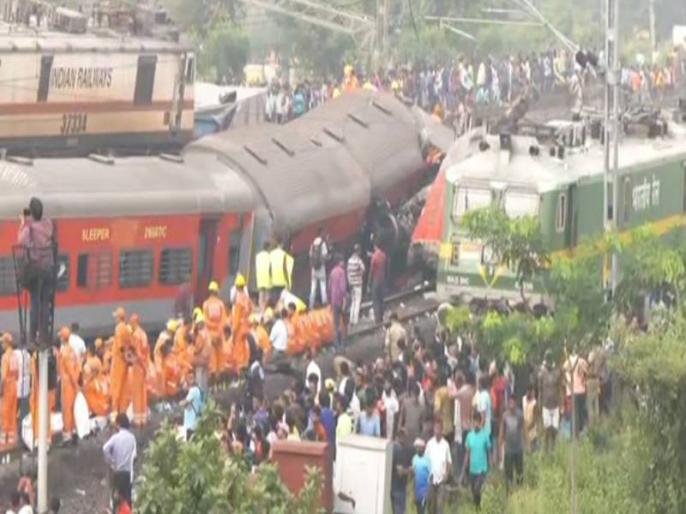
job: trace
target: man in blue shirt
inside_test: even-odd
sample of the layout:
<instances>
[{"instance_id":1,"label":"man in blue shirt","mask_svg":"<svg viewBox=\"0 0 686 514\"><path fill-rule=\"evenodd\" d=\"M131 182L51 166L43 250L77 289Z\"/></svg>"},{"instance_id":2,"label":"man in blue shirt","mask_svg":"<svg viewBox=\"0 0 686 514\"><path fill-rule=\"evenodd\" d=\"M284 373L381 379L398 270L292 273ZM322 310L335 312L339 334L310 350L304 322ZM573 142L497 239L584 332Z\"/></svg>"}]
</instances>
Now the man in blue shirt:
<instances>
[{"instance_id":1,"label":"man in blue shirt","mask_svg":"<svg viewBox=\"0 0 686 514\"><path fill-rule=\"evenodd\" d=\"M322 390L319 395L319 404L321 411L320 420L326 431L327 435L327 439L332 455L335 450L336 418L334 411L330 408L330 395L324 390Z\"/></svg>"},{"instance_id":2,"label":"man in blue shirt","mask_svg":"<svg viewBox=\"0 0 686 514\"><path fill-rule=\"evenodd\" d=\"M468 435L465 443L466 453L462 471L459 482L463 482L465 472L469 466L469 473L472 495L475 506L479 509L481 501L481 493L489 468L489 458L491 446L490 434L485 429L481 413L476 412L473 417L473 428Z\"/></svg>"},{"instance_id":3,"label":"man in blue shirt","mask_svg":"<svg viewBox=\"0 0 686 514\"><path fill-rule=\"evenodd\" d=\"M363 411L358 419L358 425L357 430L358 434L375 437L381 437L380 422L380 418L375 409L374 403L369 397L366 402L365 410Z\"/></svg>"},{"instance_id":4,"label":"man in blue shirt","mask_svg":"<svg viewBox=\"0 0 686 514\"><path fill-rule=\"evenodd\" d=\"M425 514L427 500L430 488L431 464L428 458L425 454L425 441L419 438L413 443L417 454L413 457L412 464L412 472L414 476L415 492L415 502L417 514Z\"/></svg>"},{"instance_id":5,"label":"man in blue shirt","mask_svg":"<svg viewBox=\"0 0 686 514\"><path fill-rule=\"evenodd\" d=\"M190 439L192 435L197 429L198 421L202 412L203 402L202 394L195 381L195 376L192 371L188 376L188 385L189 389L186 398L179 403L184 409L184 427L186 434L186 440Z\"/></svg>"}]
</instances>

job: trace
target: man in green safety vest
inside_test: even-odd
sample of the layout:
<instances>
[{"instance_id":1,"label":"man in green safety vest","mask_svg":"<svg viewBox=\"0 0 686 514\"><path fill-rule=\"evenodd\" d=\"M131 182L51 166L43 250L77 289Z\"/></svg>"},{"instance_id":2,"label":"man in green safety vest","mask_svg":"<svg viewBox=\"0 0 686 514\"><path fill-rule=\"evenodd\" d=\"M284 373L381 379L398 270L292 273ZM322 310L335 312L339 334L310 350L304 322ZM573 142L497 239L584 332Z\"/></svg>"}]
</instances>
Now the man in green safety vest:
<instances>
[{"instance_id":1,"label":"man in green safety vest","mask_svg":"<svg viewBox=\"0 0 686 514\"><path fill-rule=\"evenodd\" d=\"M256 255L255 262L255 267L256 285L258 292L258 300L260 312L262 312L266 309L269 298L270 290L272 287L270 263L271 265L270 249L271 245L267 240L263 246L262 250Z\"/></svg>"}]
</instances>

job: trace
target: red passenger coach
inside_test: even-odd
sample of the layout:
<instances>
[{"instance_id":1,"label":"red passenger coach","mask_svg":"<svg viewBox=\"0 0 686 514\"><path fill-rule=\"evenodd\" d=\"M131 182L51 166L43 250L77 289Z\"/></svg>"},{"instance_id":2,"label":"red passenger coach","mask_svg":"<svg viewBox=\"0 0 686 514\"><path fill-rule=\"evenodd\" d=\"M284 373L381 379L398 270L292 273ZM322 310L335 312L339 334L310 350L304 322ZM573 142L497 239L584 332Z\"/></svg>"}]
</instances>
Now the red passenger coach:
<instances>
[{"instance_id":1,"label":"red passenger coach","mask_svg":"<svg viewBox=\"0 0 686 514\"><path fill-rule=\"evenodd\" d=\"M0 321L2 329L18 327L14 273L10 247L16 242L19 215L31 196L37 196L43 201L46 215L56 220L59 249L59 262L55 322L57 326L78 320L86 334L95 335L112 328L111 313L117 305L123 305L130 311L137 311L148 328L160 327L173 313L173 303L180 285L190 277L196 299L203 299L210 279L218 279L227 290L229 279L243 265L247 267L252 225L253 195L239 178L227 175L225 168L213 156L189 156L182 162L172 162L159 158L130 157L105 163L84 159L37 160L30 165L3 162L0 166L0 194L1 202L0 243Z\"/></svg>"}]
</instances>

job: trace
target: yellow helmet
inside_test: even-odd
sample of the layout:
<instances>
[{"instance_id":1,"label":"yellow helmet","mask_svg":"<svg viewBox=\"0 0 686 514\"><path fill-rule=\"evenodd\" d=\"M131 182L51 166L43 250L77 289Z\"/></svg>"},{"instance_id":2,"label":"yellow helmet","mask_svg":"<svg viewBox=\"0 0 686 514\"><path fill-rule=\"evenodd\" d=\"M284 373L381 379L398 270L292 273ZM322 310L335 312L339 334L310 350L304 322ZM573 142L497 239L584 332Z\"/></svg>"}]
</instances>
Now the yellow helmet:
<instances>
[{"instance_id":1,"label":"yellow helmet","mask_svg":"<svg viewBox=\"0 0 686 514\"><path fill-rule=\"evenodd\" d=\"M194 317L194 322L197 324L205 323L205 318L203 314L201 313L198 314L198 315Z\"/></svg>"},{"instance_id":2,"label":"yellow helmet","mask_svg":"<svg viewBox=\"0 0 686 514\"><path fill-rule=\"evenodd\" d=\"M260 318L258 314L254 313L251 313L249 317L249 322L252 324L259 324Z\"/></svg>"},{"instance_id":3,"label":"yellow helmet","mask_svg":"<svg viewBox=\"0 0 686 514\"><path fill-rule=\"evenodd\" d=\"M262 316L262 321L265 323L270 321L273 319L274 315L273 309L271 307L267 307L264 312Z\"/></svg>"},{"instance_id":4,"label":"yellow helmet","mask_svg":"<svg viewBox=\"0 0 686 514\"><path fill-rule=\"evenodd\" d=\"M246 280L244 276L240 273L236 276L234 284L237 287L244 287L246 284Z\"/></svg>"},{"instance_id":5,"label":"yellow helmet","mask_svg":"<svg viewBox=\"0 0 686 514\"><path fill-rule=\"evenodd\" d=\"M193 310L192 315L192 319L195 320L198 316L202 316L203 314L203 312L201 308L199 307L195 307Z\"/></svg>"},{"instance_id":6,"label":"yellow helmet","mask_svg":"<svg viewBox=\"0 0 686 514\"><path fill-rule=\"evenodd\" d=\"M208 287L209 292L211 292L215 293L219 292L219 286L217 282L215 281L211 281Z\"/></svg>"},{"instance_id":7,"label":"yellow helmet","mask_svg":"<svg viewBox=\"0 0 686 514\"><path fill-rule=\"evenodd\" d=\"M175 332L177 330L178 326L178 321L175 319L169 319L166 324L166 329L171 332Z\"/></svg>"}]
</instances>

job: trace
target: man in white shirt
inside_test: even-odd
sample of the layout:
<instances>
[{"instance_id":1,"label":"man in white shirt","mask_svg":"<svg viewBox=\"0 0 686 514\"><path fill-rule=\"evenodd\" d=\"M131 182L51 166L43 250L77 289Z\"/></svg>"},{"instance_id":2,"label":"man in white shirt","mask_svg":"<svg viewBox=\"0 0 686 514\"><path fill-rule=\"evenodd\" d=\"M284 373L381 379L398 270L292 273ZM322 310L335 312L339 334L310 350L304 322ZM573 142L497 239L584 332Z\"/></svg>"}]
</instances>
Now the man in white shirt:
<instances>
[{"instance_id":1,"label":"man in white shirt","mask_svg":"<svg viewBox=\"0 0 686 514\"><path fill-rule=\"evenodd\" d=\"M322 374L320 366L316 363L316 350L310 348L307 352L308 359L308 363L305 374L305 382L309 379L310 375L316 375L318 378L316 394L315 398L318 398L319 394L321 390L322 382Z\"/></svg>"},{"instance_id":2,"label":"man in white shirt","mask_svg":"<svg viewBox=\"0 0 686 514\"><path fill-rule=\"evenodd\" d=\"M288 343L288 334L287 327L283 319L283 313L277 312L275 314L275 321L270 332L270 336L275 358L284 356L286 352Z\"/></svg>"},{"instance_id":3,"label":"man in white shirt","mask_svg":"<svg viewBox=\"0 0 686 514\"><path fill-rule=\"evenodd\" d=\"M80 337L79 333L80 327L78 323L75 322L71 324L71 333L67 342L74 351L78 357L81 363L85 357L86 351L86 346L84 340Z\"/></svg>"},{"instance_id":4,"label":"man in white shirt","mask_svg":"<svg viewBox=\"0 0 686 514\"><path fill-rule=\"evenodd\" d=\"M385 435L387 440L393 440L395 433L395 424L396 416L400 409L400 408L396 393L393 389L390 380L385 380L384 389L382 396L382 400L385 412L385 424L386 430Z\"/></svg>"},{"instance_id":5,"label":"man in white shirt","mask_svg":"<svg viewBox=\"0 0 686 514\"><path fill-rule=\"evenodd\" d=\"M429 508L427 512L438 514L443 514L446 501L445 486L446 485L452 463L451 453L449 444L443 436L443 429L441 420L434 421L434 436L427 442L425 453L431 464L431 488L429 494Z\"/></svg>"}]
</instances>

